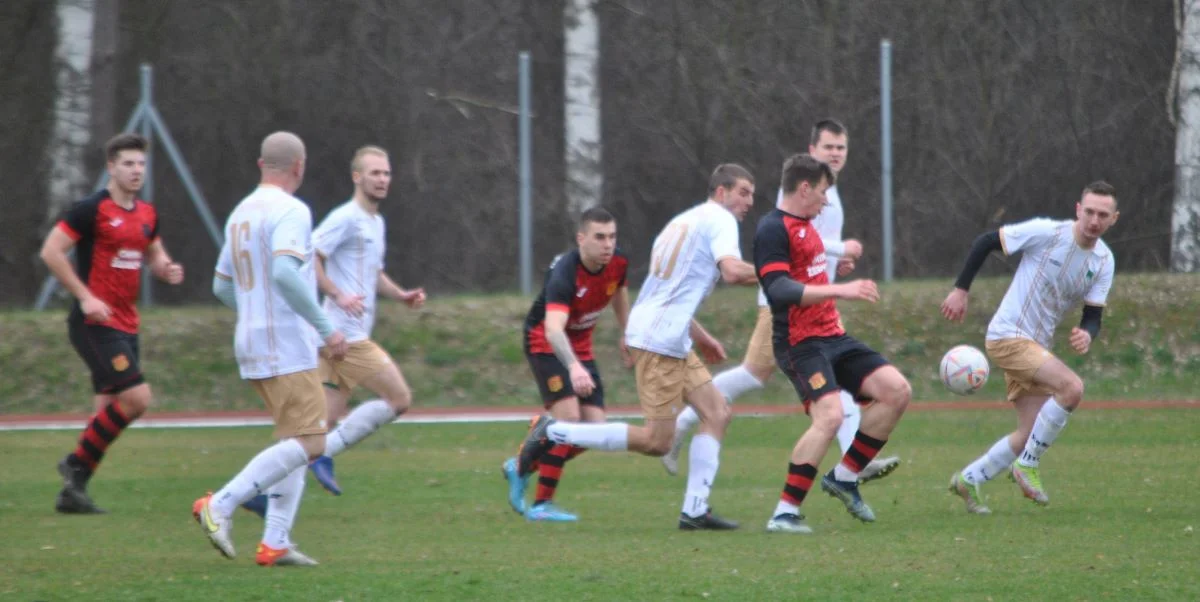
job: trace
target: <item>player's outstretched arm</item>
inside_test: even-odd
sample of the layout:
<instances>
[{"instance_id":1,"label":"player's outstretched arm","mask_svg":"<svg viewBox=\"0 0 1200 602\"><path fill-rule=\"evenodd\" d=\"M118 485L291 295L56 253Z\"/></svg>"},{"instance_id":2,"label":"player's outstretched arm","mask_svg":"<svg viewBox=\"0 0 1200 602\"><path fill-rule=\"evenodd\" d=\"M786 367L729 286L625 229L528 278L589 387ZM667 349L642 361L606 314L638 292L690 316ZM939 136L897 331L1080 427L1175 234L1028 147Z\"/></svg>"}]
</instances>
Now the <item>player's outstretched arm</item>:
<instances>
[{"instance_id":1,"label":"player's outstretched arm","mask_svg":"<svg viewBox=\"0 0 1200 602\"><path fill-rule=\"evenodd\" d=\"M385 296L391 299L407 304L410 308L417 309L423 306L426 299L426 294L423 288L409 289L404 289L389 277L381 270L377 279L377 289Z\"/></svg>"},{"instance_id":2,"label":"player's outstretched arm","mask_svg":"<svg viewBox=\"0 0 1200 602\"><path fill-rule=\"evenodd\" d=\"M953 289L944 301L941 307L941 312L946 319L953 321L963 321L968 305L968 291L974 279L991 252L1004 249L1001 238L1000 232L996 230L985 233L976 238L973 243L963 268L957 278Z\"/></svg>"},{"instance_id":3,"label":"player's outstretched arm","mask_svg":"<svg viewBox=\"0 0 1200 602\"><path fill-rule=\"evenodd\" d=\"M151 271L159 280L175 285L182 283L184 278L184 270L182 265L173 261L160 238L156 238L147 248L148 261Z\"/></svg>"},{"instance_id":4,"label":"player's outstretched arm","mask_svg":"<svg viewBox=\"0 0 1200 602\"><path fill-rule=\"evenodd\" d=\"M762 279L764 292L772 305L788 305L809 306L829 300L857 300L876 302L880 297L877 286L872 280L857 280L841 284L825 285L806 285L793 279L784 270L775 270L767 273Z\"/></svg>"},{"instance_id":5,"label":"player's outstretched arm","mask_svg":"<svg viewBox=\"0 0 1200 602\"><path fill-rule=\"evenodd\" d=\"M748 262L732 257L725 257L718 260L718 265L721 275L723 281L728 284L739 285L753 285L757 284L754 266Z\"/></svg>"}]
</instances>

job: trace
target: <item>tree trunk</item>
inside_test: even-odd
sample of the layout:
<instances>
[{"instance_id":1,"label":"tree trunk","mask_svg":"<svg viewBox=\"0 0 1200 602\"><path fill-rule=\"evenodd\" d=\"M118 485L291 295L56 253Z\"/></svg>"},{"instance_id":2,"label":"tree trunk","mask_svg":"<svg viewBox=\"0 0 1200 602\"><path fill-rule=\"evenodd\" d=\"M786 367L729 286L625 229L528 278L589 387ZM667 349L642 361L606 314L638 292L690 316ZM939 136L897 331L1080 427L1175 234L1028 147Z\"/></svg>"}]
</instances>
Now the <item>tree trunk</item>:
<instances>
[{"instance_id":1,"label":"tree trunk","mask_svg":"<svg viewBox=\"0 0 1200 602\"><path fill-rule=\"evenodd\" d=\"M1178 89L1177 93L1178 111L1176 149L1176 181L1172 221L1171 269L1178 272L1200 272L1200 0L1185 0L1180 43Z\"/></svg>"},{"instance_id":2,"label":"tree trunk","mask_svg":"<svg viewBox=\"0 0 1200 602\"><path fill-rule=\"evenodd\" d=\"M92 54L90 65L91 91L91 112L90 135L94 146L102 143L117 133L116 94L117 86L116 61L120 0L94 0L94 31ZM85 154L89 182L94 180L104 166L105 160L101 153L93 150Z\"/></svg>"},{"instance_id":3,"label":"tree trunk","mask_svg":"<svg viewBox=\"0 0 1200 602\"><path fill-rule=\"evenodd\" d=\"M91 143L91 84L90 71L93 46L94 0L57 0L58 36L55 53L56 87L52 136L47 148L49 161L48 182L49 201L46 216L48 221L54 220L61 211L83 195L86 184L85 157Z\"/></svg>"},{"instance_id":4,"label":"tree trunk","mask_svg":"<svg viewBox=\"0 0 1200 602\"><path fill-rule=\"evenodd\" d=\"M598 204L602 197L603 180L600 117L599 57L599 24L592 0L569 0L564 10L564 22L565 174L565 189L568 213L573 217L585 209Z\"/></svg>"}]
</instances>

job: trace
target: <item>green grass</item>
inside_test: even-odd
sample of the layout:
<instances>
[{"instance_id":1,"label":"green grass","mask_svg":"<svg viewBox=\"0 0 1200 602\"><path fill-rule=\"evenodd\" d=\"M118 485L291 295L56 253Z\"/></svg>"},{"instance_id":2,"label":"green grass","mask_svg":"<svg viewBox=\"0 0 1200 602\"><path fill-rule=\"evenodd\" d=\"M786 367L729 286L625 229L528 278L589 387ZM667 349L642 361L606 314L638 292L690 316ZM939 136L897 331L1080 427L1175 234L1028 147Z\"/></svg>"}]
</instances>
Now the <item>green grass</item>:
<instances>
[{"instance_id":1,"label":"green grass","mask_svg":"<svg viewBox=\"0 0 1200 602\"><path fill-rule=\"evenodd\" d=\"M0 600L752 600L814 599L829 600L1192 600L1200 598L1200 504L1195 495L1200 411L1181 409L1079 412L1042 464L1052 504L1042 509L1025 500L1005 478L984 487L994 516L969 516L944 488L949 475L982 452L1014 422L1009 411L925 412L906 415L885 451L900 454L906 462L892 477L863 487L880 520L871 526L853 522L839 503L816 490L803 507L817 533L811 536L771 535L762 530L782 488L788 451L808 421L802 417L737 420L726 443L712 501L721 513L744 522L742 531L726 533L682 533L674 528L685 480L666 476L655 458L591 451L567 466L558 501L584 519L579 524L528 524L508 509L498 466L519 440L524 425L397 425L386 428L337 460L345 495L334 499L310 480L293 538L323 565L314 569L261 569L252 563L254 545L261 532L259 520L239 510L234 535L240 556L231 562L216 554L189 516L191 501L206 490L219 487L269 440L267 429L131 430L113 448L91 492L112 513L94 517L58 516L50 509L58 484L53 465L74 442L71 432L0 433L4 461L0 483Z\"/></svg>"},{"instance_id":2,"label":"green grass","mask_svg":"<svg viewBox=\"0 0 1200 602\"><path fill-rule=\"evenodd\" d=\"M517 296L459 296L433 299L418 313L391 303L382 305L374 337L396 357L413 387L417 403L426 406L485 405L529 405L538 395L521 352L521 328L531 300ZM1091 399L1195 399L1200 388L1200 331L1194 320L1200 309L1200 275L1119 275L1105 318L1103 331L1088 357L1075 356L1060 335L1057 351L1082 374ZM947 324L937 310L951 283L944 281L905 281L883 287L883 299L878 305L840 304L849 331L884 353L910 377L918 400L943 400L953 397L938 382L936 370L944 351L961 342L982 346L986 325L1005 290L1008 279L980 280L974 288L967 324ZM155 308L145 313L142 341L143 366L161 409L189 410L260 409L262 404L238 378L232 358L232 312L215 306ZM0 361L9 375L0 381L0 413L32 413L86 410L90 389L87 373L67 342L62 310L39 313L25 311L0 314ZM702 306L699 318L724 343L733 363L739 362L753 326L756 309L753 290L722 288ZM632 375L619 366L615 344L619 335L609 311L596 332L597 354L611 403L636 404ZM773 379L763 400L789 400L793 397L784 379ZM980 395L1000 400L1004 383L998 374ZM1078 323L1077 312L1065 319L1065 330Z\"/></svg>"}]
</instances>

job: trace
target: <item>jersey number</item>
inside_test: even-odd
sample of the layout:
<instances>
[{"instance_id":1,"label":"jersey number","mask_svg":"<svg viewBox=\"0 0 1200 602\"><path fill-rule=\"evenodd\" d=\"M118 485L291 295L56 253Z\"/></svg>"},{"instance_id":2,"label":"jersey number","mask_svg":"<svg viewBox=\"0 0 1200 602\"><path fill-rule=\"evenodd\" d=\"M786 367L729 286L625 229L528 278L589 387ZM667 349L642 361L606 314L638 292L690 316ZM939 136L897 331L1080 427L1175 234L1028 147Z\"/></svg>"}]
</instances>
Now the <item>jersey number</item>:
<instances>
[{"instance_id":1,"label":"jersey number","mask_svg":"<svg viewBox=\"0 0 1200 602\"><path fill-rule=\"evenodd\" d=\"M689 230L689 225L685 223L675 223L669 225L662 233L652 252L651 263L652 273L660 279L667 280L671 278L680 252Z\"/></svg>"},{"instance_id":2,"label":"jersey number","mask_svg":"<svg viewBox=\"0 0 1200 602\"><path fill-rule=\"evenodd\" d=\"M230 226L230 238L237 283L243 290L248 291L254 288L254 279L251 253L242 246L250 242L250 222L242 222Z\"/></svg>"}]
</instances>

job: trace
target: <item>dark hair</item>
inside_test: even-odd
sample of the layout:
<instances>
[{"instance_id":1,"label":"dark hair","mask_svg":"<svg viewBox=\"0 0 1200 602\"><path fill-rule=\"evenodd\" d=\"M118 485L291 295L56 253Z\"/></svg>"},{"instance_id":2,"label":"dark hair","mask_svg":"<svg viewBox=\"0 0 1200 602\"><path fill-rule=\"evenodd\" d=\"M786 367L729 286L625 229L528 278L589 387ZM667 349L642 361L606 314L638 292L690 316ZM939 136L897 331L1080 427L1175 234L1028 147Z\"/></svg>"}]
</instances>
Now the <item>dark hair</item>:
<instances>
[{"instance_id":1,"label":"dark hair","mask_svg":"<svg viewBox=\"0 0 1200 602\"><path fill-rule=\"evenodd\" d=\"M847 133L847 129L844 124L834 119L824 119L815 123L812 128L810 138L810 145L816 145L819 141L822 132L828 132L834 135L841 135Z\"/></svg>"},{"instance_id":2,"label":"dark hair","mask_svg":"<svg viewBox=\"0 0 1200 602\"><path fill-rule=\"evenodd\" d=\"M745 180L752 184L756 183L754 177L748 169L737 164L729 163L725 163L717 166L710 177L708 191L710 197L719 188L731 189L736 185L738 180Z\"/></svg>"},{"instance_id":3,"label":"dark hair","mask_svg":"<svg viewBox=\"0 0 1200 602\"><path fill-rule=\"evenodd\" d=\"M1113 197L1114 207L1117 205L1116 190L1113 185L1103 180L1098 180L1089 184L1084 188L1081 196L1091 193L1096 195Z\"/></svg>"},{"instance_id":4,"label":"dark hair","mask_svg":"<svg viewBox=\"0 0 1200 602\"><path fill-rule=\"evenodd\" d=\"M833 172L827 164L819 161L809 154L797 154L788 158L784 163L781 178L781 184L784 194L792 194L801 182L807 182L816 187L823 177L827 183L833 183Z\"/></svg>"},{"instance_id":5,"label":"dark hair","mask_svg":"<svg viewBox=\"0 0 1200 602\"><path fill-rule=\"evenodd\" d=\"M105 152L106 160L110 162L115 160L121 151L129 150L133 150L145 152L148 147L148 141L141 135L134 133L121 133L111 138L105 145Z\"/></svg>"},{"instance_id":6,"label":"dark hair","mask_svg":"<svg viewBox=\"0 0 1200 602\"><path fill-rule=\"evenodd\" d=\"M590 223L605 224L612 223L616 221L614 216L607 210L600 206L594 206L583 211L579 217L578 224L579 231L584 231Z\"/></svg>"}]
</instances>

